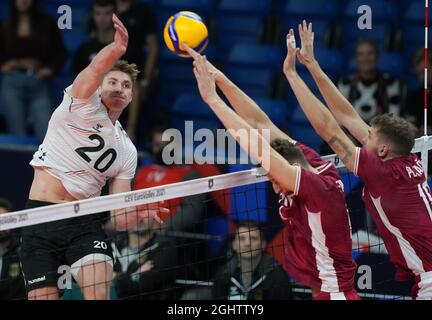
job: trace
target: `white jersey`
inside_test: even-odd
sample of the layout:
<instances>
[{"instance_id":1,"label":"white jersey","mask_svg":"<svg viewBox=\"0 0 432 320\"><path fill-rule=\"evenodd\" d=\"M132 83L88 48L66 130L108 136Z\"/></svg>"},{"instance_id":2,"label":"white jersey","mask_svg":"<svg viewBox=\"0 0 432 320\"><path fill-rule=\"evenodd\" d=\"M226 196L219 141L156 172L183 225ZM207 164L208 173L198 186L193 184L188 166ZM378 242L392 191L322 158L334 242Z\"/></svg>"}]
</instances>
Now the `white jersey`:
<instances>
[{"instance_id":1,"label":"white jersey","mask_svg":"<svg viewBox=\"0 0 432 320\"><path fill-rule=\"evenodd\" d=\"M100 195L101 189L109 178L128 179L134 179L137 163L137 150L117 120L114 126L97 91L87 99L74 99L68 93L72 86L68 86L64 92L63 101L54 112L49 122L47 133L41 145L30 163L34 167L44 167L52 175L62 181L65 188L71 195L78 199L84 199Z\"/></svg>"}]
</instances>

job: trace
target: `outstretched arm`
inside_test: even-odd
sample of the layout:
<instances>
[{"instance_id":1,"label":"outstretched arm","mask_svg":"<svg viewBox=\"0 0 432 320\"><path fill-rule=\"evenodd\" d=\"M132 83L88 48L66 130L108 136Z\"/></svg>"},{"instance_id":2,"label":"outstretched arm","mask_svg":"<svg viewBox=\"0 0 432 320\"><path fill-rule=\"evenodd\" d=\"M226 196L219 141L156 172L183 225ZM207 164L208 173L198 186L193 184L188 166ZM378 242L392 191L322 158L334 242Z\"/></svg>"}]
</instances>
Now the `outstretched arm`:
<instances>
[{"instance_id":1,"label":"outstretched arm","mask_svg":"<svg viewBox=\"0 0 432 320\"><path fill-rule=\"evenodd\" d=\"M273 178L278 180L279 184L286 189L294 191L296 182L297 168L291 165L277 152L271 147L269 141L264 139L260 133L252 127L232 109L226 105L216 92L216 88L214 74L210 73L207 66L207 59L197 53L193 55L194 61L194 73L197 80L199 91L203 99L210 107L228 130L235 138L240 145L246 152L266 169ZM279 178L283 175L283 179Z\"/></svg>"},{"instance_id":2,"label":"outstretched arm","mask_svg":"<svg viewBox=\"0 0 432 320\"><path fill-rule=\"evenodd\" d=\"M296 54L298 54L299 49L296 48L294 32L292 28L287 38L287 47L288 51L287 56L284 62L284 72L297 99L301 107L317 133L324 139L344 163L347 168L352 172L354 168L355 152L355 145L342 130L328 109L314 95L297 73L295 65L296 61Z\"/></svg>"},{"instance_id":3,"label":"outstretched arm","mask_svg":"<svg viewBox=\"0 0 432 320\"><path fill-rule=\"evenodd\" d=\"M312 30L312 23L307 24L303 19L303 24L299 26L299 33L302 47L298 53L298 57L301 63L305 65L311 74L327 104L337 121L348 130L356 139L362 143L364 143L369 131L369 127L358 114L351 104L343 95L334 84L330 78L323 71L314 56L313 47L314 34Z\"/></svg>"},{"instance_id":4,"label":"outstretched arm","mask_svg":"<svg viewBox=\"0 0 432 320\"><path fill-rule=\"evenodd\" d=\"M214 77L216 85L217 85L233 107L239 116L245 120L252 128L261 129L270 129L270 142L278 138L292 141L291 137L290 137L276 126L262 109L243 91L235 84L223 73L207 60L207 66L209 71ZM199 54L185 44L183 44L191 56Z\"/></svg>"},{"instance_id":5,"label":"outstretched arm","mask_svg":"<svg viewBox=\"0 0 432 320\"><path fill-rule=\"evenodd\" d=\"M128 32L117 16L114 13L112 19L113 21L115 30L116 30L113 42L106 46L97 54L89 65L77 75L73 83L70 93L73 98L80 99L87 99L95 92L102 82L104 75L112 68L115 63L126 51L128 43Z\"/></svg>"}]
</instances>

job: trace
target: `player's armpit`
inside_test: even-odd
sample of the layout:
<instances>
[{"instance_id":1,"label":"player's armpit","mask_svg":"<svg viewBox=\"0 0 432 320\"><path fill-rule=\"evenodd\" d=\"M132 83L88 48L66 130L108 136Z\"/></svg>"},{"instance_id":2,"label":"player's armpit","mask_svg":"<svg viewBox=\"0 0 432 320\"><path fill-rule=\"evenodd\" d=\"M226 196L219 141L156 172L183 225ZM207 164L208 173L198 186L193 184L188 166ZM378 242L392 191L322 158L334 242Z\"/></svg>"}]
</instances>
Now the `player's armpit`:
<instances>
[{"instance_id":1,"label":"player's armpit","mask_svg":"<svg viewBox=\"0 0 432 320\"><path fill-rule=\"evenodd\" d=\"M343 131L339 128L335 134L330 137L327 141L328 144L341 160L345 165L347 169L353 172L355 164L356 148L354 144L346 135Z\"/></svg>"}]
</instances>

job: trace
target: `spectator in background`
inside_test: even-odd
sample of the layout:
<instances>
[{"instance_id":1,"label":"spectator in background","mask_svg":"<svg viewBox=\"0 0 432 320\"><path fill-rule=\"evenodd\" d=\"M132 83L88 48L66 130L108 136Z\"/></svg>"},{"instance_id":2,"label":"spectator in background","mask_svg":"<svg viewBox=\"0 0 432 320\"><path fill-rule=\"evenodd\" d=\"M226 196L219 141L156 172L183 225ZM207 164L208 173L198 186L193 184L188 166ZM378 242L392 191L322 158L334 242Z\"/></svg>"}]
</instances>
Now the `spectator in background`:
<instances>
[{"instance_id":1,"label":"spectator in background","mask_svg":"<svg viewBox=\"0 0 432 320\"><path fill-rule=\"evenodd\" d=\"M88 66L96 54L104 47L113 41L115 31L112 22L112 16L116 11L116 5L115 0L93 0L91 16L91 23L92 27L89 40L79 46L72 60L72 71L75 77L84 69Z\"/></svg>"},{"instance_id":2,"label":"spectator in background","mask_svg":"<svg viewBox=\"0 0 432 320\"><path fill-rule=\"evenodd\" d=\"M27 135L27 122L31 119L36 137L41 141L43 140L52 111L52 105L47 81L62 68L67 56L67 51L62 41L56 21L44 13L39 8L39 0L11 0L10 3L12 15L0 25L0 69L3 76L0 88L0 98L8 132L15 135Z\"/></svg>"},{"instance_id":3,"label":"spectator in background","mask_svg":"<svg viewBox=\"0 0 432 320\"><path fill-rule=\"evenodd\" d=\"M24 279L22 275L18 251L19 250L18 243L11 230L0 231L0 300L26 299L26 295ZM7 212L11 211L12 209L10 202L5 199L0 198L0 215Z\"/></svg>"},{"instance_id":4,"label":"spectator in background","mask_svg":"<svg viewBox=\"0 0 432 320\"><path fill-rule=\"evenodd\" d=\"M407 116L419 130L418 131L417 136L422 136L424 133L424 86L425 78L424 80L425 70L425 52L424 48L419 48L415 53L412 59L412 68L419 82L419 89L414 89L408 93L407 104ZM428 99L429 105L432 100L431 91L432 80L431 73L429 72L428 81ZM428 112L428 134L431 135L432 122L431 112ZM428 61L429 71L432 62L432 56L430 52L428 52Z\"/></svg>"},{"instance_id":5,"label":"spectator in background","mask_svg":"<svg viewBox=\"0 0 432 320\"><path fill-rule=\"evenodd\" d=\"M135 63L138 67L140 71L134 90L134 96L130 106L122 115L119 121L124 125L129 136L133 141L135 140L138 123L140 116L140 111L142 104L146 101L153 86L156 75L156 66L159 49L157 29L158 27L156 15L151 7L142 3L137 3L133 0L116 0L118 16L128 30L130 35L128 48L126 53L123 58L131 63ZM146 120L151 120L148 115L151 110L146 110Z\"/></svg>"},{"instance_id":6,"label":"spectator in background","mask_svg":"<svg viewBox=\"0 0 432 320\"><path fill-rule=\"evenodd\" d=\"M379 52L375 43L369 39L360 39L357 43L355 53L355 61L357 68L356 72L350 76L339 81L338 86L343 95L348 99L365 122L369 122L374 116L385 113L393 113L396 117L401 114L402 85L400 81L386 74L381 73L378 69L377 65L379 56Z\"/></svg>"},{"instance_id":7,"label":"spectator in background","mask_svg":"<svg viewBox=\"0 0 432 320\"><path fill-rule=\"evenodd\" d=\"M176 281L177 255L175 244L168 238L157 234L155 229L159 225L152 219L143 219L136 228L129 231L127 239L113 243L113 250L117 263L115 267L116 274L114 278L113 283L119 299L167 300L175 298Z\"/></svg>"},{"instance_id":8,"label":"spectator in background","mask_svg":"<svg viewBox=\"0 0 432 320\"><path fill-rule=\"evenodd\" d=\"M254 221L243 221L238 224L236 233L232 244L232 248L235 253L231 259L215 274L213 281L213 291L212 296L216 299L241 300L278 300L293 299L290 280L288 276L272 257L264 253L266 242L260 225Z\"/></svg>"}]
</instances>

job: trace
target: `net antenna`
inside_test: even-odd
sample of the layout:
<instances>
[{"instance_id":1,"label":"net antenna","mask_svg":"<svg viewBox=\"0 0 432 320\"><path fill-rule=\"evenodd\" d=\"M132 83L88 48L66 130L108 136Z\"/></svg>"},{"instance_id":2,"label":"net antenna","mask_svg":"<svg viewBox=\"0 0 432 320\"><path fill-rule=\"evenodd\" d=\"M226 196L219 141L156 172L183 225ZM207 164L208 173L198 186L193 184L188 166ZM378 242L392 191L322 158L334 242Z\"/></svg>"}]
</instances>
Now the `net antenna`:
<instances>
[{"instance_id":1,"label":"net antenna","mask_svg":"<svg viewBox=\"0 0 432 320\"><path fill-rule=\"evenodd\" d=\"M428 108L428 65L429 61L428 56L428 0L425 0L425 33L424 56L424 130L423 143L421 155L424 170L426 178L428 175L428 150L427 146L429 137L428 136L427 128L428 122L427 124Z\"/></svg>"}]
</instances>

